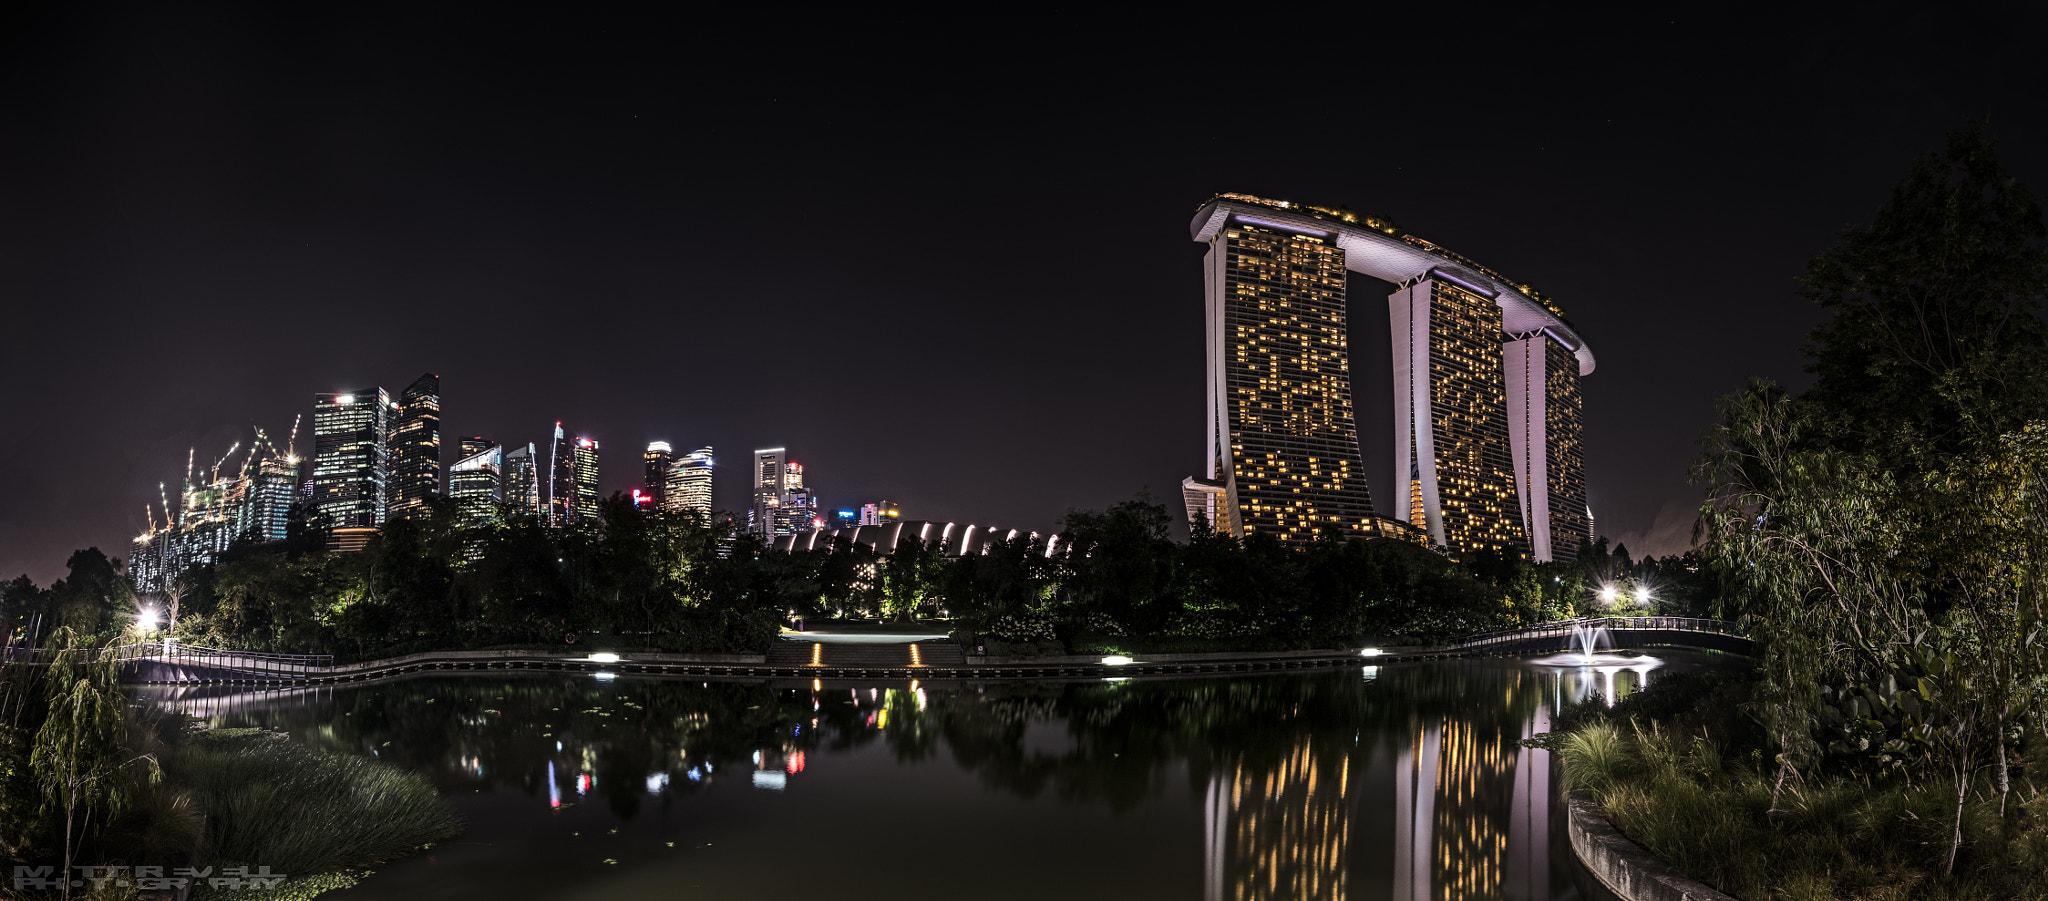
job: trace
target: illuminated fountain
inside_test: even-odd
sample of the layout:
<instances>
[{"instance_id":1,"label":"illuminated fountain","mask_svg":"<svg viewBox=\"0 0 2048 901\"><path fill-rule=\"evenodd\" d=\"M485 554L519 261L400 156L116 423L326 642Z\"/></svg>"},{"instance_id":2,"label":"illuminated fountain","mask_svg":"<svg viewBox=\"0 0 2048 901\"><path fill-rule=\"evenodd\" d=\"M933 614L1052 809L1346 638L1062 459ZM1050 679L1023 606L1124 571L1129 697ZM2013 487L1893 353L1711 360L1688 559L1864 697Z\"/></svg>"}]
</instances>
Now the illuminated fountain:
<instances>
[{"instance_id":1,"label":"illuminated fountain","mask_svg":"<svg viewBox=\"0 0 2048 901\"><path fill-rule=\"evenodd\" d=\"M1604 640L1611 648L1613 641L1606 626L1574 622L1571 632L1571 646L1577 650L1531 659L1530 664L1551 668L1574 668L1580 671L1580 694L1590 694L1592 687L1590 677L1597 677L1604 683L1602 693L1610 707L1616 699L1615 675L1622 670L1634 670L1638 689L1647 684L1649 672L1662 665L1662 660L1647 655L1601 654L1597 650Z\"/></svg>"}]
</instances>

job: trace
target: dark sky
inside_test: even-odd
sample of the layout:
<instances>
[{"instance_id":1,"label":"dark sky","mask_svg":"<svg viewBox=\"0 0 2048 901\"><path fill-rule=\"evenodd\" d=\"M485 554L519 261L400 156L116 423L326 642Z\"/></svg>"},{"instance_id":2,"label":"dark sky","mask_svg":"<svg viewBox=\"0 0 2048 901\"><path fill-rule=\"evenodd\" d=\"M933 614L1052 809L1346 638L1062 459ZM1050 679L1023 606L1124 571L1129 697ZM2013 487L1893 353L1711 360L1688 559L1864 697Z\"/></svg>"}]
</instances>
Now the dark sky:
<instances>
[{"instance_id":1,"label":"dark sky","mask_svg":"<svg viewBox=\"0 0 2048 901\"><path fill-rule=\"evenodd\" d=\"M1843 19L1778 4L1586 16L1520 3L1507 12L1442 5L1260 6L1129 15L1073 6L1021 12L989 5L910 15L857 6L836 17L781 4L675 4L669 15L429 4L74 5L17 7L0 26L0 423L0 575L53 579L77 546L124 555L160 480L177 484L190 446L204 463L257 426L281 435L318 393L443 376L444 434L544 442L555 419L603 443L603 489L631 488L647 440L718 447L721 506L741 507L748 451L786 445L832 508L887 497L910 515L1049 530L1068 508L1102 508L1147 487L1168 504L1202 461L1201 246L1189 240L1189 218L1210 194L1231 190L1368 211L1554 294L1595 349L1600 367L1586 382L1589 493L1602 530L1640 553L1683 549L1696 496L1684 473L1716 400L1754 374L1803 385L1799 347L1819 313L1795 295L1794 276L1848 224L1866 222L1913 161L1971 118L1989 116L2006 165L2038 191L2048 183L2048 23L2041 6L1870 5ZM1354 373L1369 473L1388 455L1384 285L1353 279Z\"/></svg>"}]
</instances>

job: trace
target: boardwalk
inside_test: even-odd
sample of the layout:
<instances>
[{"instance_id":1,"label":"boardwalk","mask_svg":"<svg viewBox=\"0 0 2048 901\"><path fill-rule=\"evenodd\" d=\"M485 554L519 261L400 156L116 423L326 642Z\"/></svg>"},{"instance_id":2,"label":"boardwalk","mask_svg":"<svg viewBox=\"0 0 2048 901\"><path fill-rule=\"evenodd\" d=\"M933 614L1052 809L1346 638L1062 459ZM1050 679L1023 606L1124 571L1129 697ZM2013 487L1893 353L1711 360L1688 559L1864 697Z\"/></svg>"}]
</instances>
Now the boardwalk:
<instances>
[{"instance_id":1,"label":"boardwalk","mask_svg":"<svg viewBox=\"0 0 2048 901\"><path fill-rule=\"evenodd\" d=\"M1414 659L1518 654L1575 648L1575 630L1604 629L1615 648L1688 647L1748 654L1751 641L1728 622L1683 617L1617 617L1550 623L1526 629L1476 635L1440 646L1189 654L1141 654L1130 657L1076 656L1017 658L966 655L951 639L933 637L784 635L763 655L642 653L613 654L530 650L433 652L338 666L328 656L260 654L178 645L148 644L107 649L122 660L123 681L147 684L227 685L328 684L367 681L423 672L550 671L590 674L601 678L622 675L704 676L782 679L914 679L1091 678L1261 672L1340 667Z\"/></svg>"}]
</instances>

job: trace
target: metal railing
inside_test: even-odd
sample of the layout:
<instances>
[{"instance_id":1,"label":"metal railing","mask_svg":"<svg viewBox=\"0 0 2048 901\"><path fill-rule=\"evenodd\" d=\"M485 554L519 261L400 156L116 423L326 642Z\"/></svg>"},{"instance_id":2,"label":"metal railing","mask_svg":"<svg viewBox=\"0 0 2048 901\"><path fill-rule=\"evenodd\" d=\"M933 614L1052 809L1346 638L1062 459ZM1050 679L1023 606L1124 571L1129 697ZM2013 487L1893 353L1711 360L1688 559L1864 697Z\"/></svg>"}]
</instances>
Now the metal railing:
<instances>
[{"instance_id":1,"label":"metal railing","mask_svg":"<svg viewBox=\"0 0 2048 901\"><path fill-rule=\"evenodd\" d=\"M301 676L333 666L333 655L282 654L229 650L175 643L145 642L134 644L112 646L90 650L91 660L100 661L109 657L124 663L152 663L255 676ZM33 665L48 665L64 652L52 649L10 648L6 658L11 662Z\"/></svg>"},{"instance_id":2,"label":"metal railing","mask_svg":"<svg viewBox=\"0 0 2048 901\"><path fill-rule=\"evenodd\" d=\"M1697 632L1747 638L1734 623L1707 618L1662 616L1622 616L1586 618L1559 621L1526 628L1475 634L1452 642L1453 646L1466 647L1542 638L1571 636L1575 630L1607 628L1608 632L1653 630Z\"/></svg>"}]
</instances>

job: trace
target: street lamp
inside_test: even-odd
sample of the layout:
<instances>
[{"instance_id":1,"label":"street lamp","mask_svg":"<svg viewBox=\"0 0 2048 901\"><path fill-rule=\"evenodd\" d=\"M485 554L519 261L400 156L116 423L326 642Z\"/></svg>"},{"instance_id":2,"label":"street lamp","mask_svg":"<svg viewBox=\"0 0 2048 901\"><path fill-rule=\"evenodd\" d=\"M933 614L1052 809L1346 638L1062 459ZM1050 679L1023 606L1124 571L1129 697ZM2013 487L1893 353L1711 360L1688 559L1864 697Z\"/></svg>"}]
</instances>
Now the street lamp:
<instances>
[{"instance_id":1,"label":"street lamp","mask_svg":"<svg viewBox=\"0 0 2048 901\"><path fill-rule=\"evenodd\" d=\"M1599 593L1599 598L1603 605L1610 607L1616 603L1618 596L1617 588L1610 584L1602 587Z\"/></svg>"},{"instance_id":2,"label":"street lamp","mask_svg":"<svg viewBox=\"0 0 2048 901\"><path fill-rule=\"evenodd\" d=\"M1639 607L1647 607L1651 599L1651 593L1647 586L1637 585L1634 595L1636 603Z\"/></svg>"},{"instance_id":3,"label":"street lamp","mask_svg":"<svg viewBox=\"0 0 2048 901\"><path fill-rule=\"evenodd\" d=\"M151 607L142 607L137 616L137 624L140 629L146 632L155 630L159 617L157 611Z\"/></svg>"}]
</instances>

